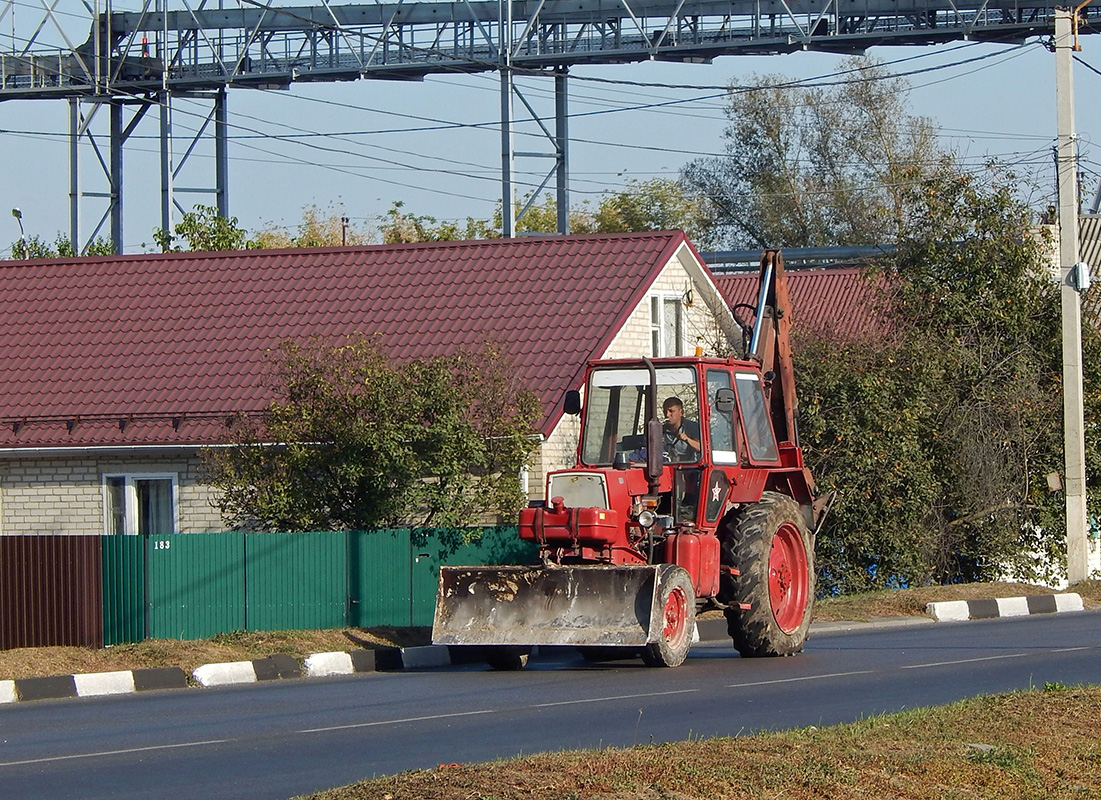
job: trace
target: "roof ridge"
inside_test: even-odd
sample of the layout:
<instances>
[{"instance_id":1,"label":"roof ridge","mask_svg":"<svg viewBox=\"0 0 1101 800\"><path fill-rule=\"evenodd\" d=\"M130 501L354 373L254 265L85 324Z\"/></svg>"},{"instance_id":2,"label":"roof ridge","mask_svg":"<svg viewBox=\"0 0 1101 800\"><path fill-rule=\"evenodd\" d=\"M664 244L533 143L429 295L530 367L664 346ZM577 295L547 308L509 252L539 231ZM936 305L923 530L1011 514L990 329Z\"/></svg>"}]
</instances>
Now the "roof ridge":
<instances>
[{"instance_id":1,"label":"roof ridge","mask_svg":"<svg viewBox=\"0 0 1101 800\"><path fill-rule=\"evenodd\" d=\"M398 250L439 249L459 249L481 246L518 246L532 243L573 242L583 239L590 241L651 238L660 239L686 235L677 229L664 231L610 232L565 235L554 233L544 233L506 238L496 238L461 240L436 240L432 241L310 247L257 248L231 250L175 251L145 253L25 259L0 261L0 266L7 269L17 269L29 266L83 264L116 261L141 261L199 259L212 257L233 258L254 257L258 255L273 256L293 254L326 254L370 251L383 252Z\"/></svg>"}]
</instances>

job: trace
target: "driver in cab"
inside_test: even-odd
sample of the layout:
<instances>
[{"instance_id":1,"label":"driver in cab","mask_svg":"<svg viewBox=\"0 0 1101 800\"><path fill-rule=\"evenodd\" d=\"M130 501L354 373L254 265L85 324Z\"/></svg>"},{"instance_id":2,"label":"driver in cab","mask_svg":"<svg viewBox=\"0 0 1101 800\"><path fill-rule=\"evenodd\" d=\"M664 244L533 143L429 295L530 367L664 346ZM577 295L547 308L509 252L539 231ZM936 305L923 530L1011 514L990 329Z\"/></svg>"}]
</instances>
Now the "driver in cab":
<instances>
[{"instance_id":1,"label":"driver in cab","mask_svg":"<svg viewBox=\"0 0 1101 800\"><path fill-rule=\"evenodd\" d=\"M699 459L701 444L699 423L689 419L685 419L683 403L679 397L671 396L663 402L664 423L663 434L665 452L672 462L694 462Z\"/></svg>"}]
</instances>

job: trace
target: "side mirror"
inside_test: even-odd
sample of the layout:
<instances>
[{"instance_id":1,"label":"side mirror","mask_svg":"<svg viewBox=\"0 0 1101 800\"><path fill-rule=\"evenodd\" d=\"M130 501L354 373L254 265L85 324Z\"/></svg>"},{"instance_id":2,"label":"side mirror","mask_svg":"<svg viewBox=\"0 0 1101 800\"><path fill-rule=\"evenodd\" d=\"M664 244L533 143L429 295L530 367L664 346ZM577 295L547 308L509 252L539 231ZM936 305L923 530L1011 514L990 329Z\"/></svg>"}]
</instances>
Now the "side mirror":
<instances>
[{"instance_id":1,"label":"side mirror","mask_svg":"<svg viewBox=\"0 0 1101 800\"><path fill-rule=\"evenodd\" d=\"M723 387L717 390L715 401L715 408L718 412L726 414L733 412L735 405L735 393L733 389Z\"/></svg>"},{"instance_id":2,"label":"side mirror","mask_svg":"<svg viewBox=\"0 0 1101 800\"><path fill-rule=\"evenodd\" d=\"M565 395L564 402L564 413L571 415L577 415L581 413L582 408L580 392L577 390L568 390Z\"/></svg>"}]
</instances>

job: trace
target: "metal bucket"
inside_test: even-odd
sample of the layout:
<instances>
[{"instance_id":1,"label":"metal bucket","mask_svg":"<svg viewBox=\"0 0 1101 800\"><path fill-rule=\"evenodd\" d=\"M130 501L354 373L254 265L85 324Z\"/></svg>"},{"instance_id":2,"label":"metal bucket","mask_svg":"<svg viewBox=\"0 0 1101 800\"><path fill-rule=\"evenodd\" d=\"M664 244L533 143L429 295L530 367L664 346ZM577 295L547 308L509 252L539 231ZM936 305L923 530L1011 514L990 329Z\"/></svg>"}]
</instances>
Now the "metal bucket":
<instances>
[{"instance_id":1,"label":"metal bucket","mask_svg":"<svg viewBox=\"0 0 1101 800\"><path fill-rule=\"evenodd\" d=\"M441 567L432 639L435 645L552 645L641 646L658 641L663 629L663 613L655 601L664 576L676 568L671 565L629 566Z\"/></svg>"}]
</instances>

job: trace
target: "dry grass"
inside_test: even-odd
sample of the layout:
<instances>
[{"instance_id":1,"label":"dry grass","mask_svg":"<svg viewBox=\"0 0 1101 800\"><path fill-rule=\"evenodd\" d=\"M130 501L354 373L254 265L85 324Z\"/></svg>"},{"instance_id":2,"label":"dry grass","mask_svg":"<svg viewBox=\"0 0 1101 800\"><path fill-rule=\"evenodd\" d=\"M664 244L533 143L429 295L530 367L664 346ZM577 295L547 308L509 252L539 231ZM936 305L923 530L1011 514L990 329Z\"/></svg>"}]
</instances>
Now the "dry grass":
<instances>
[{"instance_id":1,"label":"dry grass","mask_svg":"<svg viewBox=\"0 0 1101 800\"><path fill-rule=\"evenodd\" d=\"M475 766L448 766L365 782L312 795L315 800L635 800L666 800L788 798L795 800L826 798L881 798L897 800L943 800L947 798L1096 798L1101 796L1101 688L1046 687L1044 691L1023 692L877 718L835 728L610 750L549 754Z\"/></svg>"},{"instance_id":2,"label":"dry grass","mask_svg":"<svg viewBox=\"0 0 1101 800\"><path fill-rule=\"evenodd\" d=\"M875 617L920 616L925 614L925 607L929 602L1012 597L1056 593L1052 588L1032 584L993 582L924 587L898 590L887 590L820 600L815 605L814 621L866 621ZM1101 606L1101 581L1085 581L1066 590L1080 593L1087 608Z\"/></svg>"},{"instance_id":3,"label":"dry grass","mask_svg":"<svg viewBox=\"0 0 1101 800\"><path fill-rule=\"evenodd\" d=\"M199 641L156 640L97 649L74 647L22 648L0 652L0 680L169 666L179 666L189 673L202 664L248 660L275 654L286 654L302 659L313 653L388 646L408 646L428 643L428 629L377 628L368 630L355 629L311 631L241 632L221 635Z\"/></svg>"}]
</instances>

